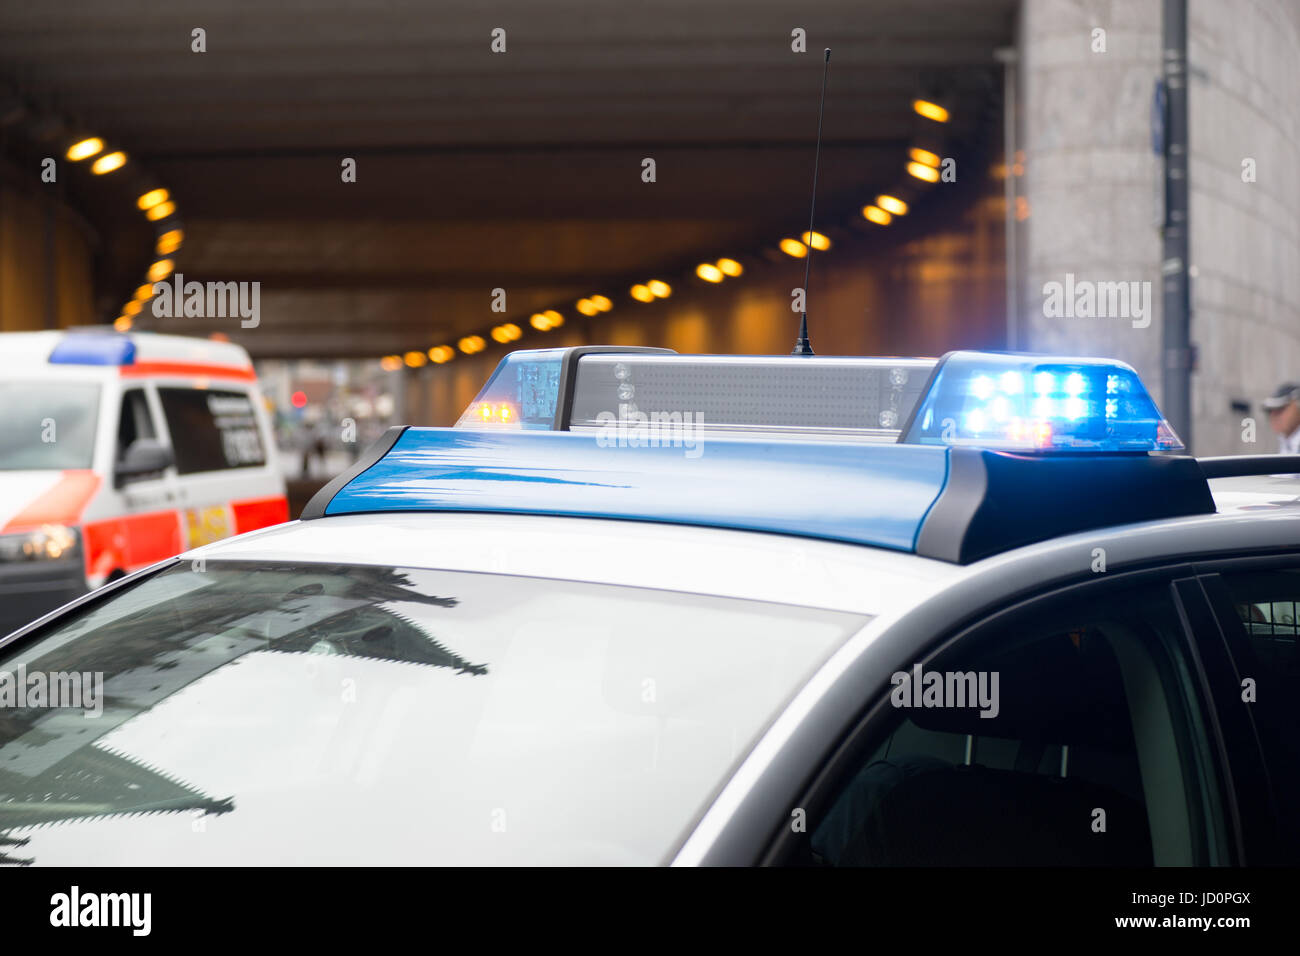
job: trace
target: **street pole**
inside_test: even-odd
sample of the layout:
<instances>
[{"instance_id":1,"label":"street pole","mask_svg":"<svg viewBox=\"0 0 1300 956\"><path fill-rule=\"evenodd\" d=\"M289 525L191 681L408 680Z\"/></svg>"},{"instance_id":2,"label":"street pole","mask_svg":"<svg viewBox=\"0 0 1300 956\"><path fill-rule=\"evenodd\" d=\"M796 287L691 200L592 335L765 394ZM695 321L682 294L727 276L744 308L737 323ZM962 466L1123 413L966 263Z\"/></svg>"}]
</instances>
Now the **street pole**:
<instances>
[{"instance_id":1,"label":"street pole","mask_svg":"<svg viewBox=\"0 0 1300 956\"><path fill-rule=\"evenodd\" d=\"M998 48L994 57L1003 64L1004 82L1003 117L1004 197L1004 231L1006 274L1006 314L1005 321L1007 350L1013 351L1020 348L1019 311L1019 283L1016 234L1016 181L1013 171L1016 161L1016 114L1017 52L1015 48Z\"/></svg>"},{"instance_id":2,"label":"street pole","mask_svg":"<svg viewBox=\"0 0 1300 956\"><path fill-rule=\"evenodd\" d=\"M1190 451L1193 446L1191 396L1191 375L1195 357L1190 339L1188 126L1187 47L1187 0L1163 0L1162 48L1163 52L1163 78L1167 95L1167 110L1165 120L1165 218L1163 228L1162 282L1163 290L1163 413Z\"/></svg>"}]
</instances>

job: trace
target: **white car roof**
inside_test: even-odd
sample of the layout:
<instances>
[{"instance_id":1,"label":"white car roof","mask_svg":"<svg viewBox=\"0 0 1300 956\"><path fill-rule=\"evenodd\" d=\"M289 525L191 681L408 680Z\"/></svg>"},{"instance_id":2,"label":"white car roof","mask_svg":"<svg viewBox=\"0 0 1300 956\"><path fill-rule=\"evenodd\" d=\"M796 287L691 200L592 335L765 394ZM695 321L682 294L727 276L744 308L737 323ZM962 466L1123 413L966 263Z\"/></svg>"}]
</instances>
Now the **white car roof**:
<instances>
[{"instance_id":1,"label":"white car roof","mask_svg":"<svg viewBox=\"0 0 1300 956\"><path fill-rule=\"evenodd\" d=\"M0 333L0 364L22 368L26 373L41 370L59 371L59 367L48 362L50 355L59 343L71 337L124 335L135 344L135 362L185 362L245 368L252 366L249 354L243 347L232 343L193 337L142 332L116 333L107 327L100 329ZM63 366L85 370L109 369L112 375L117 375L117 365L78 365Z\"/></svg>"},{"instance_id":2,"label":"white car roof","mask_svg":"<svg viewBox=\"0 0 1300 956\"><path fill-rule=\"evenodd\" d=\"M1216 506L1221 513L1245 513L1300 508L1300 475L1279 474L1210 479L1209 484Z\"/></svg>"},{"instance_id":3,"label":"white car roof","mask_svg":"<svg viewBox=\"0 0 1300 956\"><path fill-rule=\"evenodd\" d=\"M961 565L877 547L771 533L629 520L456 512L417 512L344 515L284 524L210 544L181 556L186 559L278 561L434 568L585 581L732 597L894 617L980 577L988 588L1009 594L1034 585L1090 573L1097 546L1105 549L1108 570L1163 560L1185 560L1261 548L1300 546L1300 506L1293 491L1277 490L1295 478L1272 483L1255 479L1216 479L1220 513L1136 523L1061 536Z\"/></svg>"},{"instance_id":4,"label":"white car roof","mask_svg":"<svg viewBox=\"0 0 1300 956\"><path fill-rule=\"evenodd\" d=\"M756 532L636 521L527 515L456 513L407 513L333 516L327 519L290 523L217 542L186 554L184 558L350 564L451 569L634 586L816 607L876 615L916 605L964 572L959 566L914 555L844 543Z\"/></svg>"}]
</instances>

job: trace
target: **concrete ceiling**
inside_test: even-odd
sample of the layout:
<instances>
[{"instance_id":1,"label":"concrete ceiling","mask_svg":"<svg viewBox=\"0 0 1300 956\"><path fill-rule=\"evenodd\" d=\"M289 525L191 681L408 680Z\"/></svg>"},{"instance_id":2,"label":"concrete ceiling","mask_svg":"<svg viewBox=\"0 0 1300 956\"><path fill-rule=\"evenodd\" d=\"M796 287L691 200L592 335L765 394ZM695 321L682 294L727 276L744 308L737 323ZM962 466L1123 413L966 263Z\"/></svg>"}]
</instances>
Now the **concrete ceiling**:
<instances>
[{"instance_id":1,"label":"concrete ceiling","mask_svg":"<svg viewBox=\"0 0 1300 956\"><path fill-rule=\"evenodd\" d=\"M826 224L845 223L878 191L906 188L905 150L941 129L911 112L915 95L937 98L951 109L944 147L953 151L986 132L999 87L992 51L1011 42L1015 0L913 0L909 2L742 0L426 2L252 1L67 0L57 4L8 4L0 9L0 73L44 105L119 144L177 198L187 238L176 265L188 278L262 281L263 327L234 337L259 355L382 354L490 324L489 290L505 287L512 317L682 267L703 256L744 255L805 228L823 46L833 47L818 203ZM789 35L796 26L807 30L808 54L792 54ZM340 182L342 158L357 160L357 183ZM191 29L206 29L207 53L191 53ZM491 30L506 29L507 53L490 52ZM658 182L642 183L641 160L655 158ZM129 294L133 279L108 295Z\"/></svg>"}]
</instances>

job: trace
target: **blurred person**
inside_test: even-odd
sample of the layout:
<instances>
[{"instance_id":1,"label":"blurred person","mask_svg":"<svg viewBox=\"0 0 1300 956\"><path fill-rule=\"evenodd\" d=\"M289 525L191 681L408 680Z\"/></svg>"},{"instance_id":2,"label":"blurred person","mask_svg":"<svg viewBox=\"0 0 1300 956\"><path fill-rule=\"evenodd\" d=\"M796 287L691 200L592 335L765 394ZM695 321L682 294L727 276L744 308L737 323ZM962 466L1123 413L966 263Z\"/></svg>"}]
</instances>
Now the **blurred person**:
<instances>
[{"instance_id":1,"label":"blurred person","mask_svg":"<svg viewBox=\"0 0 1300 956\"><path fill-rule=\"evenodd\" d=\"M1289 382L1281 385L1274 394L1262 402L1262 406L1268 412L1270 427L1279 437L1278 453L1285 455L1300 455L1300 384Z\"/></svg>"},{"instance_id":2,"label":"blurred person","mask_svg":"<svg viewBox=\"0 0 1300 956\"><path fill-rule=\"evenodd\" d=\"M327 440L329 432L327 422L317 409L313 415L309 412L300 426L298 435L302 454L302 478L313 478L317 472L311 467L313 459L319 463L319 472L328 472L327 452L328 448Z\"/></svg>"}]
</instances>

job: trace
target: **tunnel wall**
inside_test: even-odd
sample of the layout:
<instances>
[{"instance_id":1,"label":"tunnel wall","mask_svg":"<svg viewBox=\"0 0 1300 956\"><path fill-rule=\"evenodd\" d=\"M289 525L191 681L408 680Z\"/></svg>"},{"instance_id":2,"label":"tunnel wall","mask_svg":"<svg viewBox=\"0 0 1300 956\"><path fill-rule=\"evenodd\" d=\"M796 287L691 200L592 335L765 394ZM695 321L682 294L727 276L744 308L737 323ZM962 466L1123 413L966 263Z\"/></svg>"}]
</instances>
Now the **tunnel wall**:
<instances>
[{"instance_id":1,"label":"tunnel wall","mask_svg":"<svg viewBox=\"0 0 1300 956\"><path fill-rule=\"evenodd\" d=\"M93 259L92 242L88 227L71 208L37 184L31 184L10 168L0 169L0 331L28 331L90 323L93 317Z\"/></svg>"}]
</instances>

